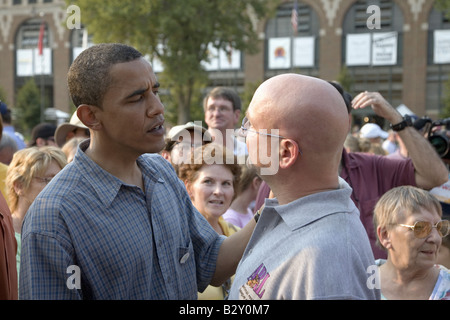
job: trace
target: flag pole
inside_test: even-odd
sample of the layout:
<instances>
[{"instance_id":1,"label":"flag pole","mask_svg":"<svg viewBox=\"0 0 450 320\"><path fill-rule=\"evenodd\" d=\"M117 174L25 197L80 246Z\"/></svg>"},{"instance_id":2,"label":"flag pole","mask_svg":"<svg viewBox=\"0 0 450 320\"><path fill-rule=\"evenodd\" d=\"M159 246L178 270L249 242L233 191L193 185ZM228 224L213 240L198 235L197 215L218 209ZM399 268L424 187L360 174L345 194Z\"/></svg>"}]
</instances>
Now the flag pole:
<instances>
[{"instance_id":1,"label":"flag pole","mask_svg":"<svg viewBox=\"0 0 450 320\"><path fill-rule=\"evenodd\" d=\"M291 59L291 71L295 70L294 69L294 43L295 35L297 34L298 26L298 5L297 0L295 0L294 3L291 15L291 24L292 28L291 39L290 53Z\"/></svg>"},{"instance_id":2,"label":"flag pole","mask_svg":"<svg viewBox=\"0 0 450 320\"><path fill-rule=\"evenodd\" d=\"M42 19L42 20L40 28L38 44L38 55L40 56L41 72L40 78L41 94L40 118L41 123L45 121L44 113L44 102L45 104L44 97L45 92L44 83L44 64L43 45L43 41L45 29L45 22L43 18ZM43 16L42 12L41 14L41 18Z\"/></svg>"}]
</instances>

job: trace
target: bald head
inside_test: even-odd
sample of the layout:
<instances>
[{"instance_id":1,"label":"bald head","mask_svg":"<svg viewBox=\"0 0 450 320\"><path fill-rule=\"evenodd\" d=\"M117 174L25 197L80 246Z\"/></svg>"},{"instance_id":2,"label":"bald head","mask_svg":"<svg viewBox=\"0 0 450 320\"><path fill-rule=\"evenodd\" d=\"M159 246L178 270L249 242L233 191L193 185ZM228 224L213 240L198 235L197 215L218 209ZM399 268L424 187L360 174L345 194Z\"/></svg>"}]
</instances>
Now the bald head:
<instances>
[{"instance_id":1,"label":"bald head","mask_svg":"<svg viewBox=\"0 0 450 320\"><path fill-rule=\"evenodd\" d=\"M335 155L339 157L342 152L343 144L349 129L349 120L347 111L344 101L337 90L327 82L316 78L294 74L283 74L269 79L262 84L256 91L248 109L248 116L253 126L258 129L278 129L281 136L288 137L297 141L305 157L319 158L325 156Z\"/></svg>"}]
</instances>

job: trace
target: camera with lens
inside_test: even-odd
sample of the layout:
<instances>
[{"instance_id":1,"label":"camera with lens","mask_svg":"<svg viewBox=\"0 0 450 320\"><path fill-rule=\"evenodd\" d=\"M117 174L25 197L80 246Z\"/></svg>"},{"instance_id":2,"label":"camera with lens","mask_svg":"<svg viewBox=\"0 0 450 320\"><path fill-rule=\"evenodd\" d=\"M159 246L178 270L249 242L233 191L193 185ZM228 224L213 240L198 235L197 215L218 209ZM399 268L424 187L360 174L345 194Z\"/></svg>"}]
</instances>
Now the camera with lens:
<instances>
[{"instance_id":1,"label":"camera with lens","mask_svg":"<svg viewBox=\"0 0 450 320\"><path fill-rule=\"evenodd\" d=\"M427 117L423 117L415 121L413 125L419 131L423 129L424 135L427 138L438 154L442 159L450 159L450 118L436 120L434 121Z\"/></svg>"}]
</instances>

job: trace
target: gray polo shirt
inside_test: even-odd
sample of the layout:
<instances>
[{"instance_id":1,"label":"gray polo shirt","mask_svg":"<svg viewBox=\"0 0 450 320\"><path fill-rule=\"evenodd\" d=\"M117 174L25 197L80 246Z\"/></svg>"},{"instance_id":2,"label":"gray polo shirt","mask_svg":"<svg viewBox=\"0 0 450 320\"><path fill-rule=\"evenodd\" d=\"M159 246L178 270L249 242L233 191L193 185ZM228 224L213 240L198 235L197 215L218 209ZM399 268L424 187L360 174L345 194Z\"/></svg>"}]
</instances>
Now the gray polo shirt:
<instances>
[{"instance_id":1,"label":"gray polo shirt","mask_svg":"<svg viewBox=\"0 0 450 320\"><path fill-rule=\"evenodd\" d=\"M278 205L277 199L266 199L265 207L238 267L230 294L229 299L380 299L380 291L367 284L375 264L368 237L359 217L359 212L350 198L352 188L340 177L340 189L318 193L301 198L285 205Z\"/></svg>"}]
</instances>

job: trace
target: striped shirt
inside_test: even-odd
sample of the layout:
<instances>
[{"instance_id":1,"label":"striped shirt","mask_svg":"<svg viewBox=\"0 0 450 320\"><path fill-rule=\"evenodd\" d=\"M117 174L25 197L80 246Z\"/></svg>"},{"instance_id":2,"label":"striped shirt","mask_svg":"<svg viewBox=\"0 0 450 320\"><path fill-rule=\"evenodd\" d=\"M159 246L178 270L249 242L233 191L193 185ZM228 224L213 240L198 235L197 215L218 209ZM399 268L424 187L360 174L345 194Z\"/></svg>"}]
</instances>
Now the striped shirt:
<instances>
[{"instance_id":1,"label":"striped shirt","mask_svg":"<svg viewBox=\"0 0 450 320\"><path fill-rule=\"evenodd\" d=\"M146 154L139 157L137 162L142 171L145 192L136 186L126 184L97 165L84 152L90 142L86 141L81 144L73 161L58 174L37 197L28 211L23 226L19 292L21 299L197 299L197 292L207 287L214 273L220 245L225 237L217 235L200 213L194 208L182 182L177 177L171 165L160 156Z\"/></svg>"}]
</instances>

